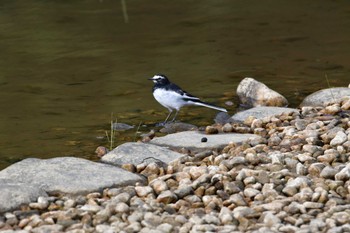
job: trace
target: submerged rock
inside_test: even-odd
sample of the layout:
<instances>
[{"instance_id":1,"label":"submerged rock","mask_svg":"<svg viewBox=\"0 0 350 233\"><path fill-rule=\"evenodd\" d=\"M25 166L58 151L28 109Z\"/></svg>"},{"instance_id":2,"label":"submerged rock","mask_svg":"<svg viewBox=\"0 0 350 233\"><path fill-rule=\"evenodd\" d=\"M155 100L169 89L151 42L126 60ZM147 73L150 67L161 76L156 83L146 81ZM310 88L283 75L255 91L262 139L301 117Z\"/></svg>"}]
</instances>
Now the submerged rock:
<instances>
[{"instance_id":1,"label":"submerged rock","mask_svg":"<svg viewBox=\"0 0 350 233\"><path fill-rule=\"evenodd\" d=\"M122 131L132 129L136 126L129 125L125 123L113 123L113 129L118 131Z\"/></svg>"}]
</instances>

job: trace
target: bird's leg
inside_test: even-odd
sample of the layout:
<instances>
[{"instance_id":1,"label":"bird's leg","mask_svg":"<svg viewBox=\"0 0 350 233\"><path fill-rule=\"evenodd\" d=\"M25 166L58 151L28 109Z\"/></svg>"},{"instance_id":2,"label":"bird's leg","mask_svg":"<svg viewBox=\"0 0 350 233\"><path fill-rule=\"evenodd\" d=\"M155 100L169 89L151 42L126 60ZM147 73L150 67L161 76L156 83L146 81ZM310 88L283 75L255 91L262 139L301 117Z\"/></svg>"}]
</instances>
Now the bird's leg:
<instances>
[{"instance_id":1,"label":"bird's leg","mask_svg":"<svg viewBox=\"0 0 350 233\"><path fill-rule=\"evenodd\" d=\"M179 111L177 110L171 122L174 122L177 116Z\"/></svg>"},{"instance_id":2,"label":"bird's leg","mask_svg":"<svg viewBox=\"0 0 350 233\"><path fill-rule=\"evenodd\" d=\"M163 123L164 126L171 115L173 111L174 110L169 109L169 113L164 122Z\"/></svg>"},{"instance_id":3,"label":"bird's leg","mask_svg":"<svg viewBox=\"0 0 350 233\"><path fill-rule=\"evenodd\" d=\"M160 126L161 127L165 126L166 123L171 114L172 114L173 110L172 109L168 109L169 111L169 113L166 118L164 122L158 123L157 122L156 126Z\"/></svg>"}]
</instances>

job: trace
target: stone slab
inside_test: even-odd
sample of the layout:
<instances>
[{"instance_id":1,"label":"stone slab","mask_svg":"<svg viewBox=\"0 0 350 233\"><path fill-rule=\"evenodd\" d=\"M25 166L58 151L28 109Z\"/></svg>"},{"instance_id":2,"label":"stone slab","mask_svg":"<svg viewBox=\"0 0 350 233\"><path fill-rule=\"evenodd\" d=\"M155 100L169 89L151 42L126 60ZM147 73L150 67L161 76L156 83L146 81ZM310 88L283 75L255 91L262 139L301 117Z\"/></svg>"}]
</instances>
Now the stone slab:
<instances>
[{"instance_id":1,"label":"stone slab","mask_svg":"<svg viewBox=\"0 0 350 233\"><path fill-rule=\"evenodd\" d=\"M137 182L144 182L144 178L122 169L111 165L94 162L80 158L70 157L58 157L60 158L44 159L29 158L16 163L0 171L0 179L9 179L17 183L23 183L34 186L45 191L50 194L54 194L65 193L74 195L87 193L97 191L101 191L105 188L110 187L114 187L128 185L133 185Z\"/></svg>"},{"instance_id":2,"label":"stone slab","mask_svg":"<svg viewBox=\"0 0 350 233\"><path fill-rule=\"evenodd\" d=\"M116 165L131 164L137 165L145 162L146 163L157 162L161 161L163 163L167 164L176 159L185 155L173 151L166 148L146 143L136 143L128 142L130 143L125 143L119 146L102 157L101 161L112 164Z\"/></svg>"},{"instance_id":3,"label":"stone slab","mask_svg":"<svg viewBox=\"0 0 350 233\"><path fill-rule=\"evenodd\" d=\"M204 133L196 131L186 131L167 135L162 137L158 137L151 140L150 143L160 146L164 146L176 149L184 148L196 151L201 151L209 149L222 149L231 142L240 143L247 141L251 138L255 138L260 136L252 134L240 134L234 133L216 134L208 135ZM207 142L201 142L203 137L207 138Z\"/></svg>"},{"instance_id":4,"label":"stone slab","mask_svg":"<svg viewBox=\"0 0 350 233\"><path fill-rule=\"evenodd\" d=\"M259 106L261 107L256 107L243 111L237 113L230 118L228 122L244 122L246 118L250 116L254 116L255 118L260 119L267 117L271 117L276 115L280 115L283 113L299 112L297 109L281 107L277 107Z\"/></svg>"},{"instance_id":5,"label":"stone slab","mask_svg":"<svg viewBox=\"0 0 350 233\"><path fill-rule=\"evenodd\" d=\"M4 179L0 179L0 213L8 211L15 209L24 204L29 204L29 203L37 201L37 198L41 196L47 196L46 192L36 186L31 185L22 183L16 183L12 180Z\"/></svg>"}]
</instances>

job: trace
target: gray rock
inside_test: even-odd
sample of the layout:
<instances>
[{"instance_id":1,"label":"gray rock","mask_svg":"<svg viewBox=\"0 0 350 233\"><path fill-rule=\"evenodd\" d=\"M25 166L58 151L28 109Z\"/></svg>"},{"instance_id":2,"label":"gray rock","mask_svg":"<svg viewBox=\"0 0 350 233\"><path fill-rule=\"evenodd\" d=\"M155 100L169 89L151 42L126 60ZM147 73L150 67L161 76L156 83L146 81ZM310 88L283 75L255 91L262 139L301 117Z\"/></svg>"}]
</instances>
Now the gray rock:
<instances>
[{"instance_id":1,"label":"gray rock","mask_svg":"<svg viewBox=\"0 0 350 233\"><path fill-rule=\"evenodd\" d=\"M255 215L256 215L256 211L254 209L247 207L243 207L239 206L237 207L233 210L233 214L236 219L238 219L244 217L251 217Z\"/></svg>"},{"instance_id":2,"label":"gray rock","mask_svg":"<svg viewBox=\"0 0 350 233\"><path fill-rule=\"evenodd\" d=\"M220 211L219 218L222 224L231 224L233 221L233 216L231 210L226 207L222 207Z\"/></svg>"},{"instance_id":3,"label":"gray rock","mask_svg":"<svg viewBox=\"0 0 350 233\"><path fill-rule=\"evenodd\" d=\"M338 87L334 88L324 89L311 94L304 99L300 105L301 107L306 106L325 106L330 103L339 101L345 96L349 96L350 94L350 88L342 87Z\"/></svg>"},{"instance_id":4,"label":"gray rock","mask_svg":"<svg viewBox=\"0 0 350 233\"><path fill-rule=\"evenodd\" d=\"M325 166L327 167L323 168L322 173L321 171L320 176L326 179L333 179L336 174L337 174L337 170L333 168L330 166Z\"/></svg>"},{"instance_id":5,"label":"gray rock","mask_svg":"<svg viewBox=\"0 0 350 233\"><path fill-rule=\"evenodd\" d=\"M307 201L303 203L303 206L307 209L319 209L323 208L324 204L322 203L320 203Z\"/></svg>"},{"instance_id":6,"label":"gray rock","mask_svg":"<svg viewBox=\"0 0 350 233\"><path fill-rule=\"evenodd\" d=\"M263 221L267 227L272 227L276 225L277 224L281 223L281 221L274 213L269 211L268 213L267 211L264 217L264 220Z\"/></svg>"},{"instance_id":7,"label":"gray rock","mask_svg":"<svg viewBox=\"0 0 350 233\"><path fill-rule=\"evenodd\" d=\"M350 179L350 164L346 164L348 165L345 167L339 172L335 175L335 180L339 180L346 181Z\"/></svg>"},{"instance_id":8,"label":"gray rock","mask_svg":"<svg viewBox=\"0 0 350 233\"><path fill-rule=\"evenodd\" d=\"M232 116L229 120L229 122L243 122L250 116L252 116L258 119L262 119L266 117L277 116L275 115L280 115L283 113L289 113L294 112L298 113L298 109L279 107L268 107L264 106L262 107L256 107L240 112L239 112Z\"/></svg>"},{"instance_id":9,"label":"gray rock","mask_svg":"<svg viewBox=\"0 0 350 233\"><path fill-rule=\"evenodd\" d=\"M247 77L240 82L237 88L236 92L242 104L248 106L287 106L288 104L287 99L275 91L270 89L264 84L255 80L255 79Z\"/></svg>"},{"instance_id":10,"label":"gray rock","mask_svg":"<svg viewBox=\"0 0 350 233\"><path fill-rule=\"evenodd\" d=\"M167 164L172 161L181 157L185 155L170 150L166 148L155 145L144 143L138 143L128 142L130 143L125 143L119 146L101 158L102 161L111 164L118 165L129 164L133 164L136 166L139 164L144 163L148 164L154 162L159 162Z\"/></svg>"},{"instance_id":11,"label":"gray rock","mask_svg":"<svg viewBox=\"0 0 350 233\"><path fill-rule=\"evenodd\" d=\"M220 221L218 217L217 217L212 214L206 214L203 218L204 220L207 224L220 225Z\"/></svg>"},{"instance_id":12,"label":"gray rock","mask_svg":"<svg viewBox=\"0 0 350 233\"><path fill-rule=\"evenodd\" d=\"M160 216L154 213L150 212L146 212L144 216L144 221L146 221L150 226L155 227L159 226L161 224L162 220Z\"/></svg>"},{"instance_id":13,"label":"gray rock","mask_svg":"<svg viewBox=\"0 0 350 233\"><path fill-rule=\"evenodd\" d=\"M335 137L330 141L330 145L332 146L336 146L341 145L345 142L347 141L347 135L342 131L338 131Z\"/></svg>"},{"instance_id":14,"label":"gray rock","mask_svg":"<svg viewBox=\"0 0 350 233\"><path fill-rule=\"evenodd\" d=\"M129 206L126 204L122 202L120 202L116 204L115 209L116 213L125 213L129 211Z\"/></svg>"},{"instance_id":15,"label":"gray rock","mask_svg":"<svg viewBox=\"0 0 350 233\"><path fill-rule=\"evenodd\" d=\"M295 126L297 129L298 130L304 130L309 123L309 121L302 119L296 119L295 122Z\"/></svg>"},{"instance_id":16,"label":"gray rock","mask_svg":"<svg viewBox=\"0 0 350 233\"><path fill-rule=\"evenodd\" d=\"M61 225L56 224L52 225L43 225L38 227L31 230L31 232L35 233L39 233L54 232L61 232L63 230L63 226Z\"/></svg>"},{"instance_id":17,"label":"gray rock","mask_svg":"<svg viewBox=\"0 0 350 233\"><path fill-rule=\"evenodd\" d=\"M169 233L173 232L173 226L168 223L164 223L160 224L158 227L157 225L157 230L161 231L163 233Z\"/></svg>"},{"instance_id":18,"label":"gray rock","mask_svg":"<svg viewBox=\"0 0 350 233\"><path fill-rule=\"evenodd\" d=\"M294 178L296 179L290 178L288 181L286 185L286 187L291 187L299 189L299 188L303 187L307 187L311 185L312 181L311 179L305 176L302 176L298 177Z\"/></svg>"},{"instance_id":19,"label":"gray rock","mask_svg":"<svg viewBox=\"0 0 350 233\"><path fill-rule=\"evenodd\" d=\"M260 193L260 191L253 188L246 188L243 193L244 193L245 196L251 198L255 197L256 195Z\"/></svg>"},{"instance_id":20,"label":"gray rock","mask_svg":"<svg viewBox=\"0 0 350 233\"><path fill-rule=\"evenodd\" d=\"M189 195L193 193L194 190L193 189L191 186L185 186L183 187L178 189L174 191L175 195L179 198L182 198Z\"/></svg>"},{"instance_id":21,"label":"gray rock","mask_svg":"<svg viewBox=\"0 0 350 233\"><path fill-rule=\"evenodd\" d=\"M95 232L100 233L114 233L115 231L113 227L105 224L99 224L101 225L97 225L95 229Z\"/></svg>"},{"instance_id":22,"label":"gray rock","mask_svg":"<svg viewBox=\"0 0 350 233\"><path fill-rule=\"evenodd\" d=\"M196 151L203 151L209 149L221 149L229 144L230 142L239 143L245 142L251 138L255 138L259 136L251 134L243 134L227 133L223 134L207 135L203 133L195 131L187 131L185 132L181 132L164 136L165 137L158 137L151 140L150 143L155 144L161 146L166 146L172 148L178 149L185 148ZM203 137L207 137L207 142L200 142Z\"/></svg>"},{"instance_id":23,"label":"gray rock","mask_svg":"<svg viewBox=\"0 0 350 233\"><path fill-rule=\"evenodd\" d=\"M149 186L136 186L135 188L136 194L140 197L144 197L153 192L153 189Z\"/></svg>"},{"instance_id":24,"label":"gray rock","mask_svg":"<svg viewBox=\"0 0 350 233\"><path fill-rule=\"evenodd\" d=\"M113 123L113 129L118 131L122 131L132 129L135 127L124 123Z\"/></svg>"},{"instance_id":25,"label":"gray rock","mask_svg":"<svg viewBox=\"0 0 350 233\"><path fill-rule=\"evenodd\" d=\"M247 204L247 203L241 194L233 194L232 196L231 194L230 200L235 204L238 206L246 206Z\"/></svg>"},{"instance_id":26,"label":"gray rock","mask_svg":"<svg viewBox=\"0 0 350 233\"><path fill-rule=\"evenodd\" d=\"M137 182L142 182L145 180L137 175L126 171L120 168L105 164L98 163L79 158L69 157L59 157L61 158L45 159L47 160L31 158L23 160L8 167L0 172L0 179L5 178L14 180L15 182L31 184L39 189L40 188L50 194L66 193L71 194L80 194L97 191L102 191L103 188L118 186L135 184Z\"/></svg>"},{"instance_id":27,"label":"gray rock","mask_svg":"<svg viewBox=\"0 0 350 233\"><path fill-rule=\"evenodd\" d=\"M172 203L177 201L177 196L172 192L168 190L167 190L163 192L157 197L157 200L158 202L167 204Z\"/></svg>"},{"instance_id":28,"label":"gray rock","mask_svg":"<svg viewBox=\"0 0 350 233\"><path fill-rule=\"evenodd\" d=\"M35 186L28 184L15 182L7 179L0 179L0 213L8 211L17 208L23 204L28 204L37 200L39 196L47 196L45 191Z\"/></svg>"},{"instance_id":29,"label":"gray rock","mask_svg":"<svg viewBox=\"0 0 350 233\"><path fill-rule=\"evenodd\" d=\"M141 228L141 224L137 222L132 222L134 223L130 223L125 229L124 228L125 232L140 232Z\"/></svg>"}]
</instances>

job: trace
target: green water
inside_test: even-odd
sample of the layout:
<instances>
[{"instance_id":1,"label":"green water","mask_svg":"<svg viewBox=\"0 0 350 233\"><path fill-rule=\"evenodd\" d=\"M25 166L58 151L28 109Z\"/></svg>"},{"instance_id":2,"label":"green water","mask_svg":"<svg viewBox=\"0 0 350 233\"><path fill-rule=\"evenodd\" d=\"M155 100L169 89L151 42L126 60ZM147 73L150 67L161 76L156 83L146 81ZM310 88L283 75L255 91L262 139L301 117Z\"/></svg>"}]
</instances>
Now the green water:
<instances>
[{"instance_id":1,"label":"green water","mask_svg":"<svg viewBox=\"0 0 350 233\"><path fill-rule=\"evenodd\" d=\"M163 120L168 112L152 99L151 91L152 83L146 79L157 73L167 74L172 80L189 92L207 101L228 108L232 114L236 107L224 106L227 100L235 101L235 90L239 82L246 76L253 77L287 97L292 107L296 107L306 95L328 86L325 75L327 75L331 86L347 86L350 82L350 4L346 1L325 1L241 0L144 1L126 0L128 23L124 16L120 0L91 0L52 1L36 0L3 0L0 4L0 147L0 169L27 157L48 158L58 156L75 156L95 160L94 151L97 146L106 145L105 132L109 127L112 112L118 121L138 126L140 122L150 125ZM179 120L200 125L211 124L216 111L197 107L183 109L179 116ZM134 140L135 130L127 133L118 133L118 143ZM141 131L147 132L149 128L140 127Z\"/></svg>"}]
</instances>

